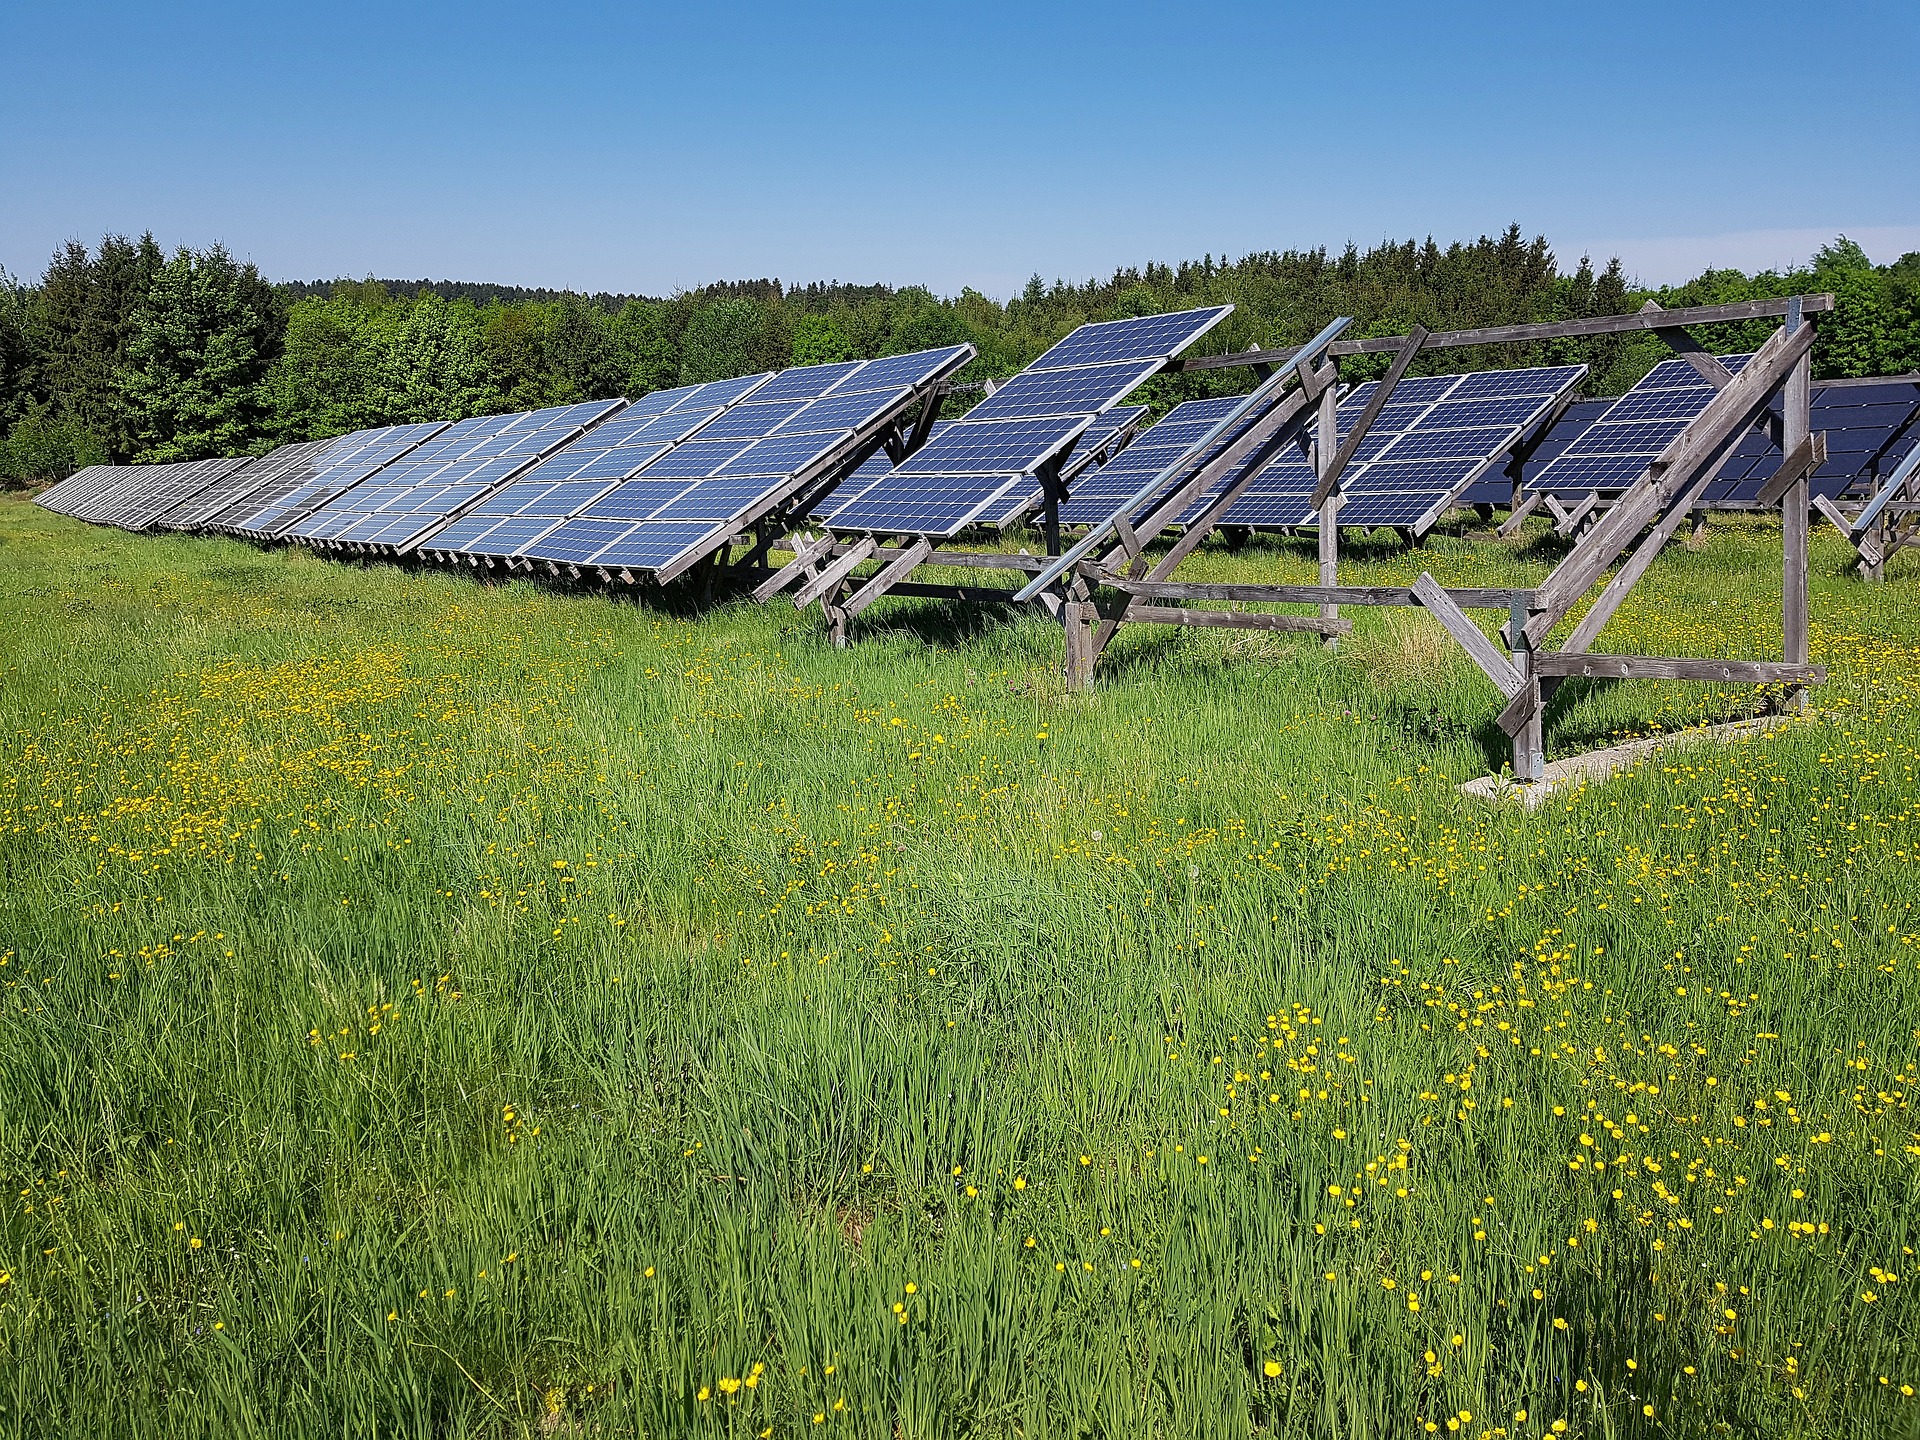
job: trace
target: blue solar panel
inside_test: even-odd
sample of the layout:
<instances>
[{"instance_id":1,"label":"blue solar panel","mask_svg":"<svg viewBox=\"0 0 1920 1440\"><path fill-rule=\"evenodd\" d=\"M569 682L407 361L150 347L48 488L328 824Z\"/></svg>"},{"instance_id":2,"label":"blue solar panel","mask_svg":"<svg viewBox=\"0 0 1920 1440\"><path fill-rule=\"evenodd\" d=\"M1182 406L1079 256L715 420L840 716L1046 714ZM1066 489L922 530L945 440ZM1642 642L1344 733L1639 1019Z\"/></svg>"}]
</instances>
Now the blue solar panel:
<instances>
[{"instance_id":1,"label":"blue solar panel","mask_svg":"<svg viewBox=\"0 0 1920 1440\"><path fill-rule=\"evenodd\" d=\"M434 550L493 557L600 563L592 553L648 518L661 522L634 533L616 566L656 568L638 556L671 545L667 561L687 559L689 545L712 548L795 489L831 479L835 458L895 420L924 393L905 383L936 380L972 358L970 345L870 362L843 362L684 388L657 419L623 431L619 447L596 446L592 433L527 474L530 480L625 480L619 486L562 484L519 510L520 518L544 517L539 534L499 529Z\"/></svg>"},{"instance_id":2,"label":"blue solar panel","mask_svg":"<svg viewBox=\"0 0 1920 1440\"><path fill-rule=\"evenodd\" d=\"M663 505L685 492L690 482L683 478L655 480L643 478L626 482L582 510L585 515L597 517L617 517L636 520L652 515Z\"/></svg>"},{"instance_id":3,"label":"blue solar panel","mask_svg":"<svg viewBox=\"0 0 1920 1440\"><path fill-rule=\"evenodd\" d=\"M929 477L916 485L875 486L838 509L831 518L835 528L888 534L897 533L944 535L958 532L1013 487L1027 480L1025 470L999 475L968 475Z\"/></svg>"},{"instance_id":4,"label":"blue solar panel","mask_svg":"<svg viewBox=\"0 0 1920 1440\"><path fill-rule=\"evenodd\" d=\"M1616 400L1528 483L1530 489L1579 494L1591 491L1616 491L1633 486L1670 441L1705 410L1717 392L1687 361L1676 359L1660 363L1624 395ZM1751 356L1719 356L1724 367L1737 374Z\"/></svg>"},{"instance_id":5,"label":"blue solar panel","mask_svg":"<svg viewBox=\"0 0 1920 1440\"><path fill-rule=\"evenodd\" d=\"M1095 525L1109 518L1118 504L1134 495L1144 483L1184 455L1242 403L1242 397L1232 396L1182 402L1125 449L1097 469L1081 473L1071 484L1068 500L1061 506L1060 519L1067 525Z\"/></svg>"},{"instance_id":6,"label":"blue solar panel","mask_svg":"<svg viewBox=\"0 0 1920 1440\"><path fill-rule=\"evenodd\" d=\"M962 344L867 361L856 371L842 378L834 388L834 393L851 393L919 386L959 368L964 359L970 359L973 353L971 345Z\"/></svg>"},{"instance_id":7,"label":"blue solar panel","mask_svg":"<svg viewBox=\"0 0 1920 1440\"><path fill-rule=\"evenodd\" d=\"M791 400L809 400L824 394L859 369L863 362L848 361L835 363L797 367L776 373L753 397L756 401Z\"/></svg>"},{"instance_id":8,"label":"blue solar panel","mask_svg":"<svg viewBox=\"0 0 1920 1440\"><path fill-rule=\"evenodd\" d=\"M249 496L209 522L213 527L245 535L268 537L278 535L319 505L353 487L399 457L452 428L445 422L429 422L361 430L337 440L309 471L300 472Z\"/></svg>"},{"instance_id":9,"label":"blue solar panel","mask_svg":"<svg viewBox=\"0 0 1920 1440\"><path fill-rule=\"evenodd\" d=\"M597 419L623 404L611 399L459 423L380 472L377 483L362 484L288 530L291 536L330 543L405 548L570 440ZM343 514L355 517L342 525L337 518Z\"/></svg>"},{"instance_id":10,"label":"blue solar panel","mask_svg":"<svg viewBox=\"0 0 1920 1440\"><path fill-rule=\"evenodd\" d=\"M1004 523L1027 508L1033 494L1033 473L1041 466L1067 453L1093 420L1232 311L1228 306L1081 327L964 417L940 431L917 452L883 475L853 477L856 491L837 499L826 516L835 528L880 530L945 537L972 523Z\"/></svg>"},{"instance_id":11,"label":"blue solar panel","mask_svg":"<svg viewBox=\"0 0 1920 1440\"><path fill-rule=\"evenodd\" d=\"M743 440L708 441L695 439L686 442L667 452L648 465L642 473L647 477L672 476L700 477L710 474L747 448L750 442Z\"/></svg>"},{"instance_id":12,"label":"blue solar panel","mask_svg":"<svg viewBox=\"0 0 1920 1440\"><path fill-rule=\"evenodd\" d=\"M632 528L632 521L583 518L577 518L565 522L519 552L531 558L573 563L586 563L597 552Z\"/></svg>"},{"instance_id":13,"label":"blue solar panel","mask_svg":"<svg viewBox=\"0 0 1920 1440\"><path fill-rule=\"evenodd\" d=\"M840 432L781 434L757 441L718 468L718 475L778 476L800 471L835 447L841 440Z\"/></svg>"},{"instance_id":14,"label":"blue solar panel","mask_svg":"<svg viewBox=\"0 0 1920 1440\"><path fill-rule=\"evenodd\" d=\"M1040 372L1029 371L1015 377L963 417L970 421L1031 417L1081 415L1099 412L1117 403L1158 371L1165 361L1154 358L1141 361Z\"/></svg>"},{"instance_id":15,"label":"blue solar panel","mask_svg":"<svg viewBox=\"0 0 1920 1440\"><path fill-rule=\"evenodd\" d=\"M700 438L704 440L737 437L757 439L766 435L804 408L806 402L799 400L762 403L757 393L751 402L739 404L719 415L701 429Z\"/></svg>"},{"instance_id":16,"label":"blue solar panel","mask_svg":"<svg viewBox=\"0 0 1920 1440\"><path fill-rule=\"evenodd\" d=\"M784 422L775 433L784 434L810 433L859 428L904 399L912 392L906 387L884 387L880 389L833 394L813 402Z\"/></svg>"},{"instance_id":17,"label":"blue solar panel","mask_svg":"<svg viewBox=\"0 0 1920 1440\"><path fill-rule=\"evenodd\" d=\"M959 421L900 464L895 472L904 480L916 475L1024 472L1030 471L1061 450L1089 424L1091 416L971 423Z\"/></svg>"},{"instance_id":18,"label":"blue solar panel","mask_svg":"<svg viewBox=\"0 0 1920 1440\"><path fill-rule=\"evenodd\" d=\"M1585 365L1415 377L1398 384L1341 475L1341 522L1359 526L1396 525L1423 528L1437 521L1499 457L1513 449L1587 373ZM1303 526L1317 523L1311 501L1318 477L1297 450L1278 458L1218 520L1222 525ZM1378 381L1355 386L1340 401L1336 421L1343 437L1349 433L1375 392ZM1210 488L1210 495L1227 490L1239 477L1229 474ZM1195 521L1210 498L1202 497L1182 518Z\"/></svg>"},{"instance_id":19,"label":"blue solar panel","mask_svg":"<svg viewBox=\"0 0 1920 1440\"><path fill-rule=\"evenodd\" d=\"M636 525L595 552L591 558L592 563L605 567L656 570L664 568L688 553L709 544L714 527L705 521L673 522L655 520Z\"/></svg>"},{"instance_id":20,"label":"blue solar panel","mask_svg":"<svg viewBox=\"0 0 1920 1440\"><path fill-rule=\"evenodd\" d=\"M1810 430L1825 434L1827 458L1810 476L1811 494L1833 499L1850 493L1862 498L1876 491L1920 439L1920 380L1890 379L1866 383L1854 382L1814 384L1810 397ZM1781 452L1765 430L1750 431L1704 497L1707 503L1750 503L1779 467ZM1781 406L1777 396L1772 408L1777 414Z\"/></svg>"},{"instance_id":21,"label":"blue solar panel","mask_svg":"<svg viewBox=\"0 0 1920 1440\"><path fill-rule=\"evenodd\" d=\"M1231 313L1231 304L1152 316L1083 325L1036 360L1027 370L1059 369L1115 361L1154 358L1167 359L1182 352Z\"/></svg>"}]
</instances>

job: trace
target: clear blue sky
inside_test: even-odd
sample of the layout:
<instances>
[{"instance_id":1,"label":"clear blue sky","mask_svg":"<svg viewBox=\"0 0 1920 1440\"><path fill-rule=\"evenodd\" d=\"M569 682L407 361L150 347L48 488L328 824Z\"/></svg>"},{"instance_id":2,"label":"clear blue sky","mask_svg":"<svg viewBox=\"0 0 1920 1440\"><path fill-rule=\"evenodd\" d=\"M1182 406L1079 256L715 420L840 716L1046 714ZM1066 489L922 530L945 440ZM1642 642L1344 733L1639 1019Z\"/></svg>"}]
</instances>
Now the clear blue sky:
<instances>
[{"instance_id":1,"label":"clear blue sky","mask_svg":"<svg viewBox=\"0 0 1920 1440\"><path fill-rule=\"evenodd\" d=\"M1705 264L1789 263L1844 229L1883 262L1920 244L1920 3L1432 4L1001 5L486 5L37 4L7 0L0 12L0 266L36 278L57 242L151 229L165 244L222 242L274 279L376 274L659 293L728 277L881 281L1010 295L1031 274L1078 279L1141 262L1400 237L1467 238L1516 220L1567 259L1618 252L1646 280L1679 280Z\"/></svg>"}]
</instances>

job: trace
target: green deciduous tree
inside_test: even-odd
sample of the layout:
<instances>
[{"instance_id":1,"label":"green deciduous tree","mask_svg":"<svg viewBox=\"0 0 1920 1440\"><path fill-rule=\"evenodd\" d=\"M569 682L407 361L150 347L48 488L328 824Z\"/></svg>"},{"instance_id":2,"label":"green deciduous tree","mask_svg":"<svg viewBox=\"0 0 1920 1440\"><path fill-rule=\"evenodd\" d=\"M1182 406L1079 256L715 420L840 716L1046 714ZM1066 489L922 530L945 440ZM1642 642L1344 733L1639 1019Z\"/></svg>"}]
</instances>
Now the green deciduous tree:
<instances>
[{"instance_id":1,"label":"green deciduous tree","mask_svg":"<svg viewBox=\"0 0 1920 1440\"><path fill-rule=\"evenodd\" d=\"M699 383L751 373L760 355L763 329L763 307L750 300L733 298L711 301L692 313L682 338L680 384Z\"/></svg>"},{"instance_id":2,"label":"green deciduous tree","mask_svg":"<svg viewBox=\"0 0 1920 1440\"><path fill-rule=\"evenodd\" d=\"M479 314L469 302L447 303L429 291L417 296L379 359L375 391L382 419L388 424L457 419L484 412L492 394L483 357L482 329Z\"/></svg>"}]
</instances>

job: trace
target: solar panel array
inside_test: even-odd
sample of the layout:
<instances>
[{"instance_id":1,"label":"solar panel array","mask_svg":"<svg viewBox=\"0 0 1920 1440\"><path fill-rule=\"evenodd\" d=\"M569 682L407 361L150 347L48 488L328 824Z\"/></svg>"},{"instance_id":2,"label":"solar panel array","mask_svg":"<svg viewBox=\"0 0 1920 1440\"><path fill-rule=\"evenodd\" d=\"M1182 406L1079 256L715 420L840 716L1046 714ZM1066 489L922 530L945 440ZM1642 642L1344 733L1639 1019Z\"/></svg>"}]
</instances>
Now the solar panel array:
<instances>
[{"instance_id":1,"label":"solar panel array","mask_svg":"<svg viewBox=\"0 0 1920 1440\"><path fill-rule=\"evenodd\" d=\"M1699 416L1718 392L1687 360L1674 359L1662 362L1608 408L1530 481L1528 488L1563 495L1617 495L1638 481L1668 444ZM1751 360L1751 355L1719 356L1721 364L1736 375Z\"/></svg>"},{"instance_id":2,"label":"solar panel array","mask_svg":"<svg viewBox=\"0 0 1920 1440\"><path fill-rule=\"evenodd\" d=\"M1002 523L1026 509L1033 491L1032 477L1048 462L1065 455L1099 415L1112 408L1232 311L1229 305L1082 326L905 460L843 498L826 522L836 530L948 538L976 523Z\"/></svg>"},{"instance_id":3,"label":"solar panel array","mask_svg":"<svg viewBox=\"0 0 1920 1440\"><path fill-rule=\"evenodd\" d=\"M154 523L156 528L179 531L194 531L207 528L211 520L253 494L314 462L337 442L333 438L282 445L265 456L252 460L209 485L198 494L158 515Z\"/></svg>"},{"instance_id":4,"label":"solar panel array","mask_svg":"<svg viewBox=\"0 0 1920 1440\"><path fill-rule=\"evenodd\" d=\"M127 467L107 465L94 465L82 469L42 491L35 498L35 503L56 513L73 515L78 507L105 488L123 478Z\"/></svg>"},{"instance_id":5,"label":"solar panel array","mask_svg":"<svg viewBox=\"0 0 1920 1440\"><path fill-rule=\"evenodd\" d=\"M1810 431L1825 433L1828 459L1810 475L1812 495L1836 498L1852 490L1871 494L1920 441L1920 379L1888 379L1866 384L1813 385L1810 397ZM1748 434L1703 498L1707 504L1751 502L1779 466L1782 452L1764 430L1756 428Z\"/></svg>"},{"instance_id":6,"label":"solar panel array","mask_svg":"<svg viewBox=\"0 0 1920 1440\"><path fill-rule=\"evenodd\" d=\"M1587 373L1584 364L1405 378L1397 386L1356 449L1341 478L1340 523L1358 526L1401 526L1422 530L1439 519L1485 472L1535 428ZM1271 461L1218 519L1219 524L1265 528L1312 526L1319 520L1312 502L1318 477L1306 454L1295 451ZM1373 397L1378 381L1357 385L1340 399L1336 425L1343 440ZM1226 473L1209 490L1215 496L1238 481L1242 470ZM1195 520L1210 497L1202 497L1182 519Z\"/></svg>"},{"instance_id":7,"label":"solar panel array","mask_svg":"<svg viewBox=\"0 0 1920 1440\"><path fill-rule=\"evenodd\" d=\"M623 569L662 570L713 548L802 485L831 480L836 469L903 416L930 385L963 366L975 353L969 344L873 360L804 367L668 392L645 415L624 415L603 424L424 543L422 549L441 555L525 559Z\"/></svg>"},{"instance_id":8,"label":"solar panel array","mask_svg":"<svg viewBox=\"0 0 1920 1440\"><path fill-rule=\"evenodd\" d=\"M1242 397L1232 396L1184 401L1135 438L1124 450L1098 468L1083 473L1071 483L1069 497L1060 510L1061 523L1074 526L1098 524L1106 519L1147 482L1185 454L1236 408Z\"/></svg>"},{"instance_id":9,"label":"solar panel array","mask_svg":"<svg viewBox=\"0 0 1920 1440\"><path fill-rule=\"evenodd\" d=\"M157 464L114 467L115 475L68 511L76 518L136 531L147 529L159 512L190 497L247 462L247 456Z\"/></svg>"},{"instance_id":10,"label":"solar panel array","mask_svg":"<svg viewBox=\"0 0 1920 1440\"><path fill-rule=\"evenodd\" d=\"M587 426L622 404L616 400L605 400L508 415L472 418L452 425L284 530L287 538L333 546L405 551L430 531L574 438Z\"/></svg>"},{"instance_id":11,"label":"solar panel array","mask_svg":"<svg viewBox=\"0 0 1920 1440\"><path fill-rule=\"evenodd\" d=\"M277 538L295 524L376 471L448 428L448 422L438 421L369 428L340 437L310 465L290 467L284 475L210 520L207 528L257 539Z\"/></svg>"}]
</instances>

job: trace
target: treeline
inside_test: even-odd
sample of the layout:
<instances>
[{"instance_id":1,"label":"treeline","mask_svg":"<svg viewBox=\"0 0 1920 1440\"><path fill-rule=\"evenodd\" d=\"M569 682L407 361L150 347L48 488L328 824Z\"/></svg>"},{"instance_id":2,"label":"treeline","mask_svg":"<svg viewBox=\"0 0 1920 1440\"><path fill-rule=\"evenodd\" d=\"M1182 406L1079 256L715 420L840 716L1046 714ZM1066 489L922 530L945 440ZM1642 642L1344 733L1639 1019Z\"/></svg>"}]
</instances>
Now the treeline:
<instances>
[{"instance_id":1,"label":"treeline","mask_svg":"<svg viewBox=\"0 0 1920 1440\"><path fill-rule=\"evenodd\" d=\"M660 299L435 282L273 285L218 246L164 254L150 236L62 246L36 285L0 274L0 475L15 484L50 479L102 460L147 462L246 453L375 425L528 409L809 363L898 353L968 340L981 352L965 378L1011 375L1080 323L1230 301L1237 311L1206 343L1212 349L1276 348L1308 338L1338 314L1355 316L1359 335L1400 334L1416 321L1435 331L1626 312L1652 298L1670 307L1831 289L1840 310L1823 318L1814 362L1821 377L1920 370L1920 253L1880 268L1843 237L1791 272L1710 271L1685 285L1649 291L1630 286L1618 261L1562 269L1544 238L1525 239L1518 227L1467 244L1387 243L1368 249L1286 251L1123 270L1083 284L1034 280L1005 304L970 290L942 299L924 288L736 281ZM1655 337L1634 336L1427 354L1424 370L1582 361L1593 367L1590 393L1618 393L1667 352ZM1158 404L1251 383L1244 369L1155 380L1146 398ZM1702 335L1723 350L1759 343L1768 321ZM1383 355L1346 363L1344 373L1359 379L1388 362Z\"/></svg>"}]
</instances>

